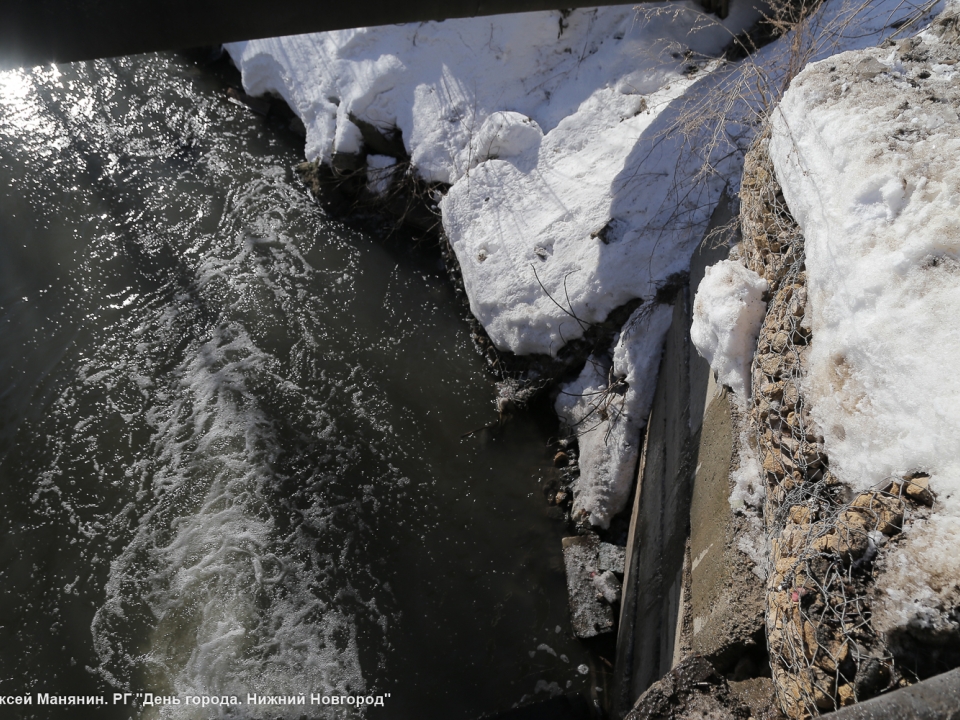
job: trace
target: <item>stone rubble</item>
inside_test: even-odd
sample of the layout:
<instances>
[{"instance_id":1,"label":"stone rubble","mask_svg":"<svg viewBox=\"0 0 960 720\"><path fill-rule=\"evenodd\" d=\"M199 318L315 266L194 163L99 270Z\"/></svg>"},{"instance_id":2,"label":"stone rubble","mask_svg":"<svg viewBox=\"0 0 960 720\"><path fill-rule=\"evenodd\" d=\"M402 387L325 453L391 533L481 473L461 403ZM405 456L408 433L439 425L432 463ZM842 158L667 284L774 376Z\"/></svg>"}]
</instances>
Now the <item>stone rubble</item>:
<instances>
[{"instance_id":1,"label":"stone rubble","mask_svg":"<svg viewBox=\"0 0 960 720\"><path fill-rule=\"evenodd\" d=\"M707 660L699 656L693 656L684 660L640 696L624 720L748 720L753 715L749 707L732 692L725 678L717 672Z\"/></svg>"}]
</instances>

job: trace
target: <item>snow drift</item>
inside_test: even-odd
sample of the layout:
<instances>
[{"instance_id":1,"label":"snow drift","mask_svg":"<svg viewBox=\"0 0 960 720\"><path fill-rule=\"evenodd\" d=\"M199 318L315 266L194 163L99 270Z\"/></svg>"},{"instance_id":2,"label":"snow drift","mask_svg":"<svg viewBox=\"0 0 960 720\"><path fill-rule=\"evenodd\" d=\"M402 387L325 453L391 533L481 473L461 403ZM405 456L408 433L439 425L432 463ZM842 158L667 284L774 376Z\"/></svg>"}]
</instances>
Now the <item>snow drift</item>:
<instances>
[{"instance_id":1,"label":"snow drift","mask_svg":"<svg viewBox=\"0 0 960 720\"><path fill-rule=\"evenodd\" d=\"M954 24L939 23L919 36L882 47L836 56L807 68L794 81L774 119L770 151L786 199L805 236L808 293L813 335L805 391L823 435L833 472L859 492L918 471L926 474L937 497L931 517L910 523L886 559L877 585L882 589L876 621L881 632L905 628L936 631L955 623L957 564L952 551L960 537L960 380L954 371L960 351L960 170L955 162L960 150L958 71L960 48ZM955 20L956 4L946 14Z\"/></svg>"},{"instance_id":2,"label":"snow drift","mask_svg":"<svg viewBox=\"0 0 960 720\"><path fill-rule=\"evenodd\" d=\"M676 121L676 102L716 66L701 59L718 53L732 36L758 17L750 3L736 4L728 20L707 22L693 3L669 3L669 11L640 18L632 6L525 14L362 29L228 44L250 94L277 93L299 114L307 128L306 157L329 162L336 153L360 153L358 119L388 133L399 128L413 167L426 181L453 184L441 203L443 225L457 255L472 310L498 348L523 353L555 354L566 342L582 335L584 323L603 321L613 309L636 297L653 297L658 282L685 267L726 181L718 176L706 181L697 175L701 160L666 130Z\"/></svg>"}]
</instances>

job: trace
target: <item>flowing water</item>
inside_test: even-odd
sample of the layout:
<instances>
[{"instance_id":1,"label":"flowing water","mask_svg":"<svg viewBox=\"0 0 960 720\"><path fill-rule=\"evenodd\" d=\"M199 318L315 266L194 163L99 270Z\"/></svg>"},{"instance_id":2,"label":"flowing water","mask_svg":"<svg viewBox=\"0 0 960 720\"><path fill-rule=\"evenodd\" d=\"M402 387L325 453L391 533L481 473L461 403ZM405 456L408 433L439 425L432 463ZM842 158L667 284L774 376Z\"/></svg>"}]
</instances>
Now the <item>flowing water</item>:
<instances>
[{"instance_id":1,"label":"flowing water","mask_svg":"<svg viewBox=\"0 0 960 720\"><path fill-rule=\"evenodd\" d=\"M434 255L366 234L327 216L293 177L303 143L287 130L226 101L224 81L183 56L169 54L0 73L0 695L104 695L105 708L7 707L4 717L352 717L463 720L556 692L584 691L598 683L589 656L570 635L560 549L564 526L547 508L538 484L550 473L547 419L518 417L501 432L460 436L495 419L493 387L470 343L463 315ZM249 695L385 695L385 706L360 712L335 706L265 707L245 704ZM168 695L237 695L242 704L230 707L112 705L114 691Z\"/></svg>"}]
</instances>

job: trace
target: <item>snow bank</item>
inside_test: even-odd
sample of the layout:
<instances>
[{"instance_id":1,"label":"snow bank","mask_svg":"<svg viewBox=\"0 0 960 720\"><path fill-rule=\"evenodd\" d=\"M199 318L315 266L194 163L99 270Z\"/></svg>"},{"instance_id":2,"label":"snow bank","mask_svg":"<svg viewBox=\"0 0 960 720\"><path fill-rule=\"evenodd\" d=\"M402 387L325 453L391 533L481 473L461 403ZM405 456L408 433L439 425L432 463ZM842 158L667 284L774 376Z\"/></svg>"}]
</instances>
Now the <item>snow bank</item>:
<instances>
[{"instance_id":1,"label":"snow bank","mask_svg":"<svg viewBox=\"0 0 960 720\"><path fill-rule=\"evenodd\" d=\"M798 38L789 36L737 67L703 62L759 17L751 0L734 0L727 20L708 19L693 2L604 7L358 29L227 44L249 94L279 93L306 125L306 157L330 162L336 153L364 153L360 124L367 123L387 134L398 128L414 169L426 181L453 184L441 206L444 225L459 260L471 308L498 347L520 353L555 353L566 341L582 335L582 323L603 320L612 309L635 297L651 297L658 282L685 267L725 183L735 190L739 168L738 149L748 143L757 110L772 99L758 95L758 88L776 88L801 56L816 57L877 42L915 10L914 3L888 0L866 4L852 0L827 0ZM701 175L704 145L715 144L710 174Z\"/></svg>"},{"instance_id":2,"label":"snow bank","mask_svg":"<svg viewBox=\"0 0 960 720\"><path fill-rule=\"evenodd\" d=\"M735 260L724 260L706 269L705 276L698 287L694 304L691 338L701 356L708 361L720 384L728 386L742 399L750 397L750 364L756 348L757 340L766 309L763 295L768 289L767 282L756 273Z\"/></svg>"},{"instance_id":3,"label":"snow bank","mask_svg":"<svg viewBox=\"0 0 960 720\"><path fill-rule=\"evenodd\" d=\"M350 126L357 117L388 133L396 127L420 175L429 182L455 183L475 164L485 135L497 134L497 126L516 129L528 125L547 134L573 115L581 115L574 123L589 134L569 140L584 146L593 137L653 104L648 96L678 81L687 86L690 81L682 74L692 63L662 52L672 42L697 52L718 51L729 40L729 28L738 29L758 16L741 2L731 14L731 20L704 29L693 28L705 23L693 3L665 4L681 12L638 22L638 12L630 5L353 29L227 44L225 47L243 74L243 82L248 94L278 93L302 119L307 130L306 157L329 162L335 152L354 152L358 135ZM531 132L505 133L507 156L528 149ZM660 108L648 107L648 114L656 115ZM490 157L505 157L501 152L486 153Z\"/></svg>"},{"instance_id":4,"label":"snow bank","mask_svg":"<svg viewBox=\"0 0 960 720\"><path fill-rule=\"evenodd\" d=\"M664 278L685 268L725 184L735 193L742 149L749 142L758 109L771 101L757 89L779 87L786 69L797 65L796 47L814 57L875 43L914 9L910 2L842 0L825 1L805 31L766 48L739 67L706 61L758 17L753 0L733 0L729 17L721 23L691 2L533 13L350 30L227 44L249 94L279 93L305 123L307 158L330 162L336 153L362 153L360 125L367 123L387 134L398 128L413 167L426 181L453 184L441 204L443 224L456 253L473 313L499 348L519 353L556 353L567 341L581 336L583 324L604 320L611 310L637 297L651 298ZM710 172L702 174L704 156L711 157Z\"/></svg>"},{"instance_id":5,"label":"snow bank","mask_svg":"<svg viewBox=\"0 0 960 720\"><path fill-rule=\"evenodd\" d=\"M920 606L955 606L956 562L949 557L960 540L960 382L955 370L960 352L960 166L959 73L960 51L956 31L943 24L893 46L839 55L805 69L794 81L775 118L770 150L785 198L806 239L806 271L813 335L805 391L821 428L832 471L859 491L913 471L927 472L937 499L932 518L909 527L889 557L886 574L877 584L888 589L884 607L879 609L880 630L923 621Z\"/></svg>"},{"instance_id":6,"label":"snow bank","mask_svg":"<svg viewBox=\"0 0 960 720\"><path fill-rule=\"evenodd\" d=\"M644 304L632 314L614 343L610 354L591 357L578 378L562 387L555 405L558 414L567 427L574 431L578 439L580 476L574 489L574 517L587 517L591 524L607 528L612 517L626 506L638 457L642 429L646 423L655 390L663 341L672 319L672 306Z\"/></svg>"},{"instance_id":7,"label":"snow bank","mask_svg":"<svg viewBox=\"0 0 960 720\"><path fill-rule=\"evenodd\" d=\"M298 114L307 128L306 155L329 162L336 152L357 152L358 119L387 132L398 127L414 168L427 181L453 184L441 205L444 227L457 254L472 310L497 347L519 353L555 353L567 341L582 335L581 323L603 321L611 310L636 297L652 297L659 281L685 268L723 187L723 178L695 179L699 164L682 137L663 137L676 118L676 102L715 66L691 59L718 53L730 37L758 17L750 2L740 2L725 22L707 22L693 3L668 3L669 12L650 15L643 22L631 6L533 13L343 31L229 44L227 48L242 72L248 94L279 93Z\"/></svg>"}]
</instances>

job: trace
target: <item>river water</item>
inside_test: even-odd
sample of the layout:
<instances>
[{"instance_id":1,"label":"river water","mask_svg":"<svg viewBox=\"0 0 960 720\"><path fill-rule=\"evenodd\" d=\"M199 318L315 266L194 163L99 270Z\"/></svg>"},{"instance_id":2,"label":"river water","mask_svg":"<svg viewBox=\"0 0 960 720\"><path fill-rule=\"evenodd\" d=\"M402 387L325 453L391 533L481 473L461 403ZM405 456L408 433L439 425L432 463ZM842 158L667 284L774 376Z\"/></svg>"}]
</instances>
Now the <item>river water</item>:
<instances>
[{"instance_id":1,"label":"river water","mask_svg":"<svg viewBox=\"0 0 960 720\"><path fill-rule=\"evenodd\" d=\"M495 420L493 387L470 343L468 325L435 255L368 234L327 216L293 177L303 142L283 127L226 101L224 80L180 55L166 54L0 73L0 695L104 695L105 708L22 707L3 716L47 718L361 717L463 720L558 692L585 692L597 682L591 659L570 634L560 551L563 528L538 489L549 474L551 420L520 416L498 433L461 434ZM363 713L324 705L286 708L246 705L249 695L385 695L384 706ZM243 704L225 709L111 704L114 691L168 695L237 695Z\"/></svg>"}]
</instances>

